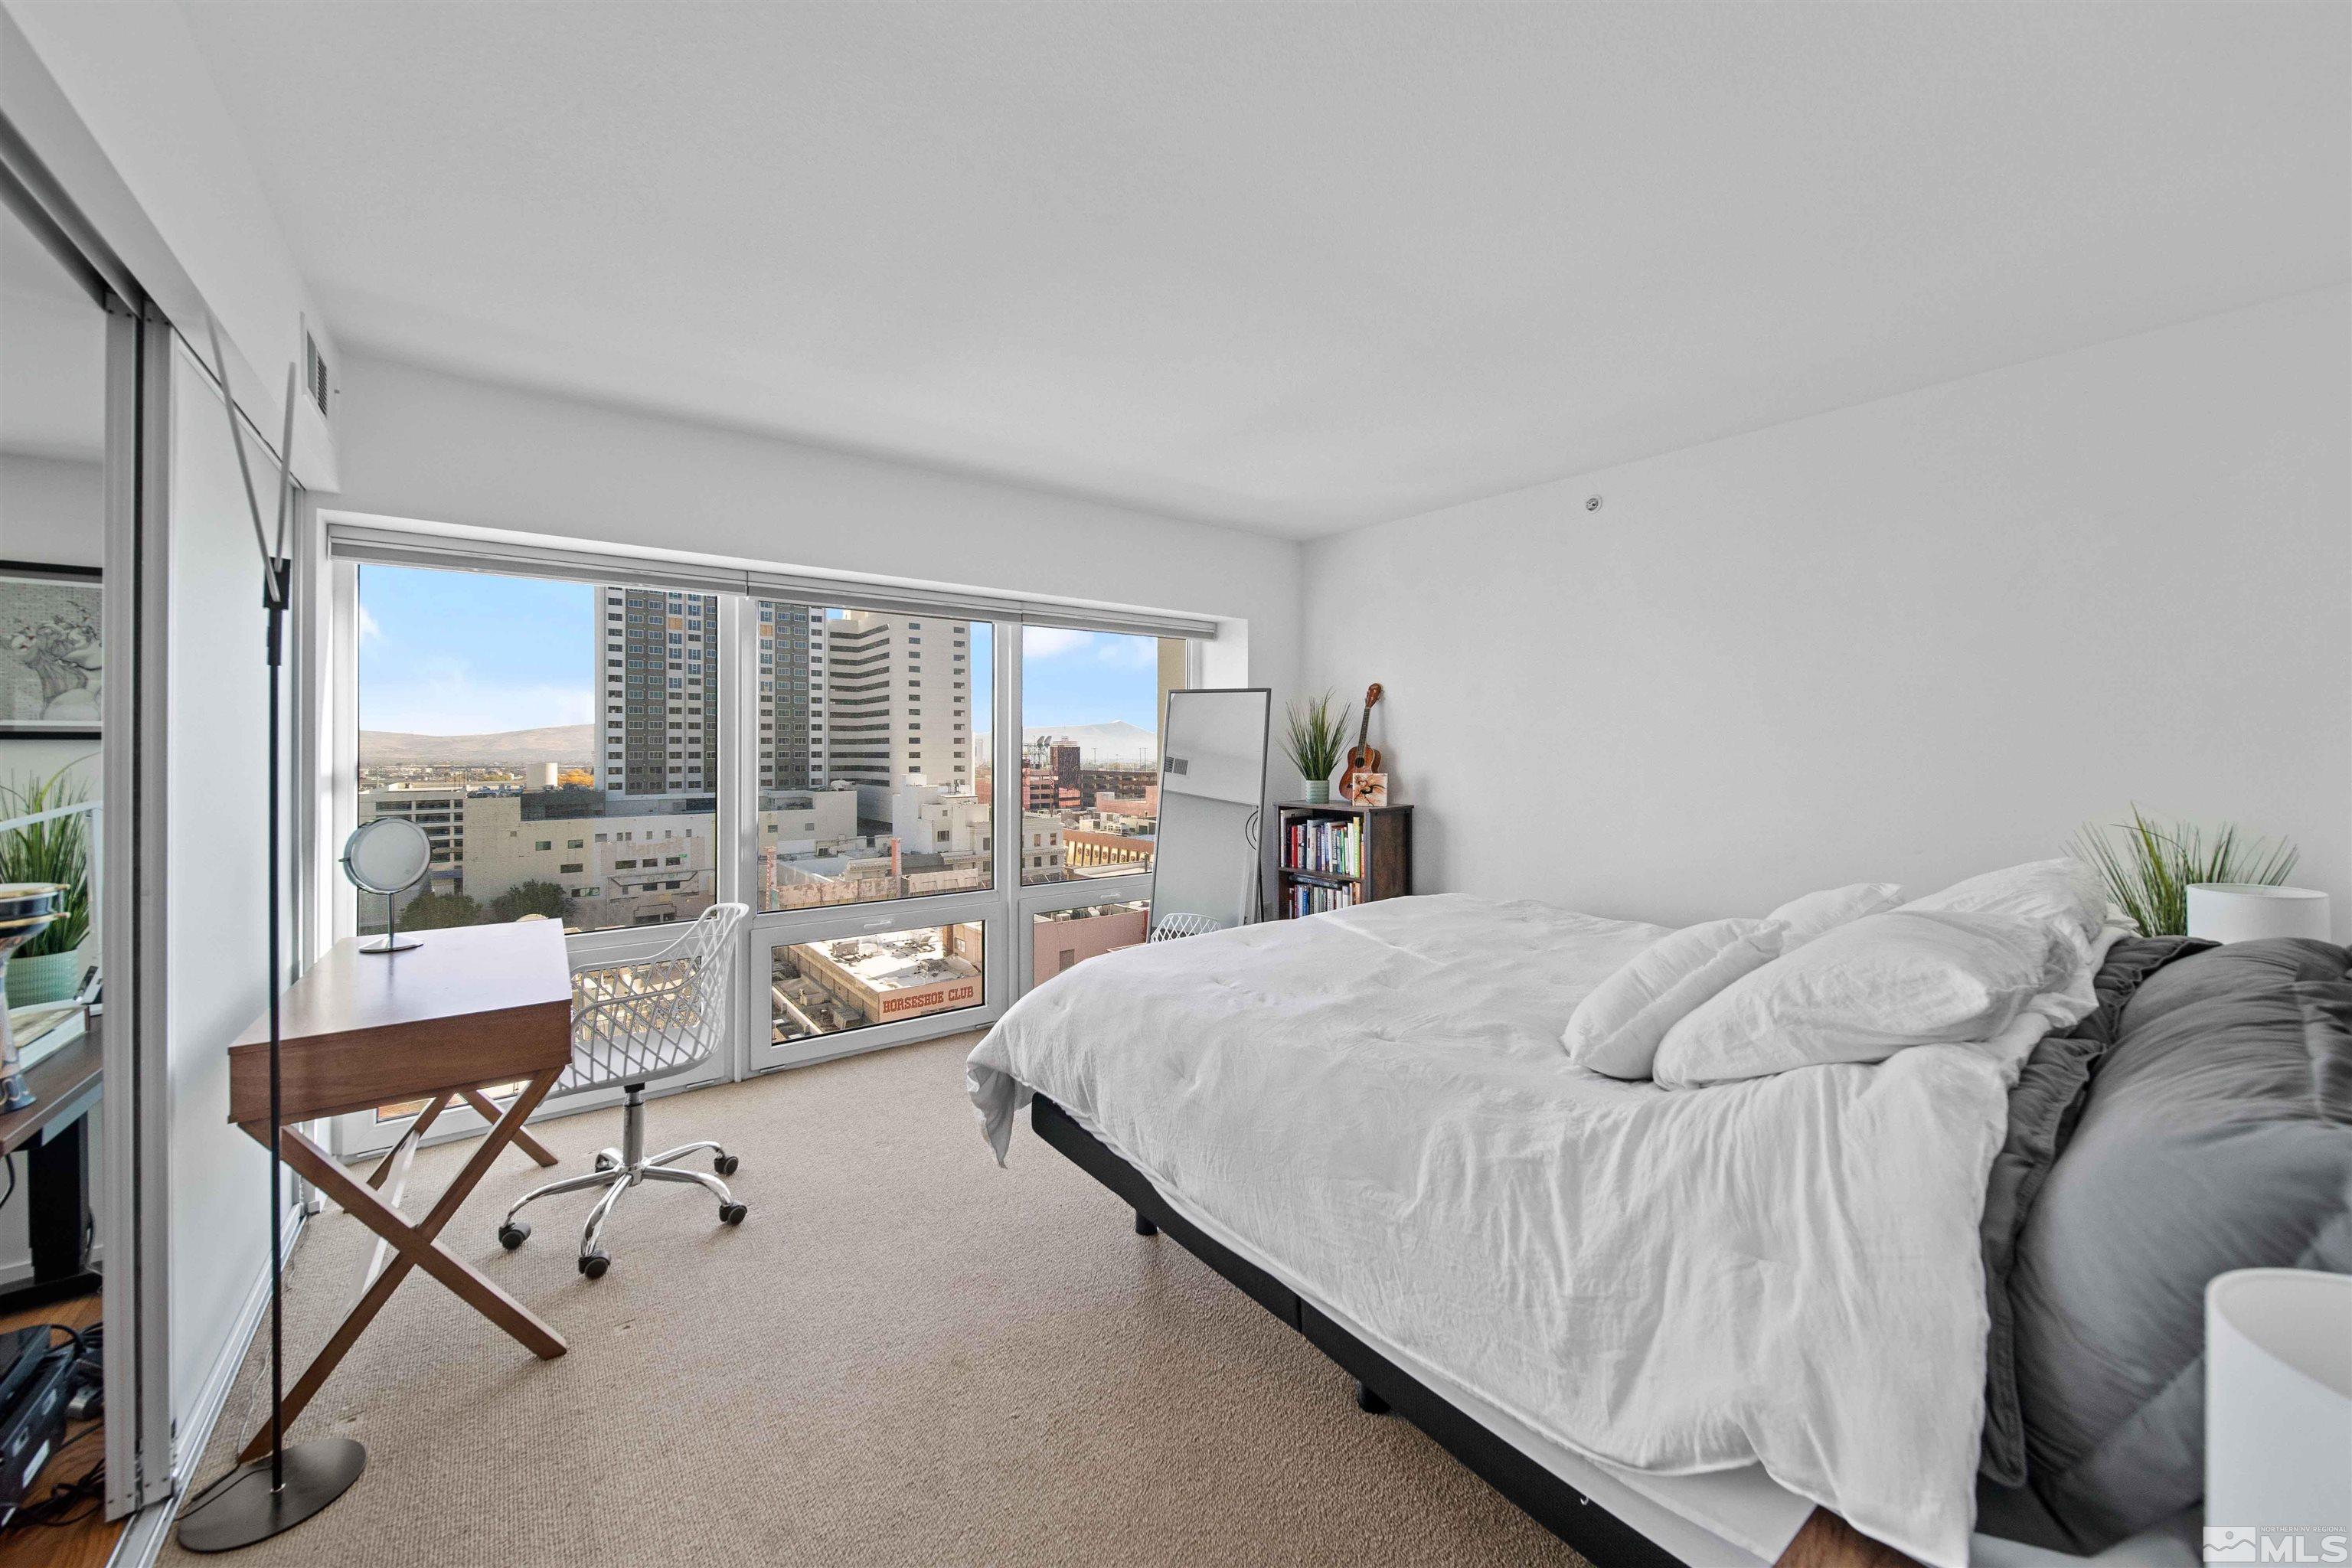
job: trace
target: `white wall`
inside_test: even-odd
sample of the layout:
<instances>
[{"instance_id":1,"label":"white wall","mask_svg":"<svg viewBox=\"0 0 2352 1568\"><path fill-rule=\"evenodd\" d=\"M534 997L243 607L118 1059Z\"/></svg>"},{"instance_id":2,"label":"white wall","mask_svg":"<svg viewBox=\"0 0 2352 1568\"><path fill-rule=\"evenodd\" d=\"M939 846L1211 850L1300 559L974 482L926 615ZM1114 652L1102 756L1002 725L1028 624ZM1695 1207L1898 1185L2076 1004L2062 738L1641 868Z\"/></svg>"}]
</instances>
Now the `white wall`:
<instances>
[{"instance_id":1,"label":"white wall","mask_svg":"<svg viewBox=\"0 0 2352 1568\"><path fill-rule=\"evenodd\" d=\"M100 462L0 450L0 556L57 564L100 567L104 563L104 474Z\"/></svg>"},{"instance_id":2,"label":"white wall","mask_svg":"<svg viewBox=\"0 0 2352 1568\"><path fill-rule=\"evenodd\" d=\"M268 1264L267 1151L228 1122L226 1046L267 1008L266 679L259 559L218 394L183 349L173 355L172 529L166 727L168 897L166 917L171 1378L174 1417L185 1421Z\"/></svg>"},{"instance_id":3,"label":"white wall","mask_svg":"<svg viewBox=\"0 0 2352 1568\"><path fill-rule=\"evenodd\" d=\"M1416 804L1416 887L1543 899L1597 912L1677 922L1764 909L1803 889L1861 879L1897 879L1922 891L1988 867L2053 854L2084 818L2114 819L2127 805L2294 837L2305 855L2294 879L2334 894L2338 940L2352 930L2352 309L2339 286L1314 542L1305 566L1308 686L1388 686L1373 726L1399 798Z\"/></svg>"},{"instance_id":4,"label":"white wall","mask_svg":"<svg viewBox=\"0 0 2352 1568\"><path fill-rule=\"evenodd\" d=\"M1296 676L1299 548L1295 542L1033 489L495 386L386 361L355 358L345 363L340 415L342 491L323 503L332 509L739 557L785 564L1181 611L1244 620L1232 646L1247 646L1249 679L1286 689ZM1210 667L1219 684L1240 683L1223 658Z\"/></svg>"}]
</instances>

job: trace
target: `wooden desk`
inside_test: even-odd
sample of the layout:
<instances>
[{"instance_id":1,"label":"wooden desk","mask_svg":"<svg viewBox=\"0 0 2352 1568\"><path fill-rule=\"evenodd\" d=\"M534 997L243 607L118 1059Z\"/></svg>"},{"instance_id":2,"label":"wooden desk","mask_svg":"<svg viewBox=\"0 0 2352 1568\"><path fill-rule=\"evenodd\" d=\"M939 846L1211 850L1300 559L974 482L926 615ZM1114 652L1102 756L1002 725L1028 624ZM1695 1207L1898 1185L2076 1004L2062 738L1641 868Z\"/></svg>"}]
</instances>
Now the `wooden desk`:
<instances>
[{"instance_id":1,"label":"wooden desk","mask_svg":"<svg viewBox=\"0 0 2352 1568\"><path fill-rule=\"evenodd\" d=\"M0 1155L26 1152L25 1192L17 1201L25 1211L34 1274L30 1281L0 1291L0 1311L94 1293L101 1289L100 1276L89 1267L89 1117L99 1102L102 1083L101 1018L79 1037L66 1044L25 1071L26 1089L36 1097L33 1105L0 1115Z\"/></svg>"},{"instance_id":2,"label":"wooden desk","mask_svg":"<svg viewBox=\"0 0 2352 1568\"><path fill-rule=\"evenodd\" d=\"M436 1238L509 1142L547 1166L556 1161L521 1128L570 1061L572 990L563 932L553 921L408 932L422 945L390 956L362 953L354 938L338 943L281 998L280 1143L285 1162L381 1237L354 1305L317 1357L286 1392L285 1418L289 1423L305 1407L412 1268L421 1268L544 1360L563 1354L567 1346L549 1326L443 1247ZM494 1125L423 1219L412 1222L398 1208L416 1142L447 1106L462 1100ZM362 1183L292 1123L418 1100L425 1107ZM266 1015L230 1047L230 1120L266 1145L268 1141L268 1031ZM517 1080L525 1086L501 1114L485 1089ZM239 1457L250 1460L269 1450L267 1421Z\"/></svg>"}]
</instances>

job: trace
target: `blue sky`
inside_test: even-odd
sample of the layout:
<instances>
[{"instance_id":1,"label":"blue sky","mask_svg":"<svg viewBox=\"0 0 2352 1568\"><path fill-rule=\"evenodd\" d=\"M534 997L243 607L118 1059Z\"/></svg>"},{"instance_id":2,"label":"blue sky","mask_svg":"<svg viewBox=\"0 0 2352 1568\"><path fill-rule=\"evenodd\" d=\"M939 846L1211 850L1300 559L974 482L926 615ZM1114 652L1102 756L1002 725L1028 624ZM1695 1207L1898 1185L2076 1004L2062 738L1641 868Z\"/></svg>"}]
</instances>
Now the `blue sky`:
<instances>
[{"instance_id":1,"label":"blue sky","mask_svg":"<svg viewBox=\"0 0 2352 1568\"><path fill-rule=\"evenodd\" d=\"M468 734L591 722L593 718L593 592L588 584L472 573L364 565L360 570L360 722L362 729L436 734Z\"/></svg>"},{"instance_id":2,"label":"blue sky","mask_svg":"<svg viewBox=\"0 0 2352 1568\"><path fill-rule=\"evenodd\" d=\"M360 569L360 722L362 729L434 734L468 734L590 722L594 716L594 605L587 584L470 573L363 564ZM1126 721L1150 731L1157 728L1156 641L1150 638L1037 628L1028 631L1024 666L1024 726L1037 728ZM974 731L991 731L991 692L984 681L974 694ZM991 638L985 624L974 627L974 669L984 668Z\"/></svg>"},{"instance_id":3,"label":"blue sky","mask_svg":"<svg viewBox=\"0 0 2352 1568\"><path fill-rule=\"evenodd\" d=\"M1023 718L1024 729L1071 727L1123 721L1155 733L1158 728L1157 638L1032 627L1024 635Z\"/></svg>"}]
</instances>

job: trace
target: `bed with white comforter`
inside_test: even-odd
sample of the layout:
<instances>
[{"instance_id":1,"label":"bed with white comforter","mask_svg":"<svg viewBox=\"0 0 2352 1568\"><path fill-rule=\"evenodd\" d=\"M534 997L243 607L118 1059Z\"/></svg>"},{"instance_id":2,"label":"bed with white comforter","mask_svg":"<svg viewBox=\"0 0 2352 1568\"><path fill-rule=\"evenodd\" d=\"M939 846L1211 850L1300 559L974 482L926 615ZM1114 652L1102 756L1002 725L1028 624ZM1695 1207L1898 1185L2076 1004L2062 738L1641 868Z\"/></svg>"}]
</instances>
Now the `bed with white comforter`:
<instances>
[{"instance_id":1,"label":"bed with white comforter","mask_svg":"<svg viewBox=\"0 0 2352 1568\"><path fill-rule=\"evenodd\" d=\"M1665 928L1446 894L1113 952L1076 967L1019 1001L972 1053L969 1087L1000 1161L1030 1094L1045 1093L1184 1209L1243 1242L1402 1364L1463 1389L1549 1442L1608 1466L1669 1477L1759 1465L1777 1483L1937 1568L1968 1562L1988 1322L1979 1230L1989 1168L2004 1135L2007 1089L2035 1038L2087 1013L2102 945L1990 1043L1910 1047L1876 1065L1830 1065L1695 1090L1591 1075L1565 1059L1560 1028L1580 1000Z\"/></svg>"}]
</instances>

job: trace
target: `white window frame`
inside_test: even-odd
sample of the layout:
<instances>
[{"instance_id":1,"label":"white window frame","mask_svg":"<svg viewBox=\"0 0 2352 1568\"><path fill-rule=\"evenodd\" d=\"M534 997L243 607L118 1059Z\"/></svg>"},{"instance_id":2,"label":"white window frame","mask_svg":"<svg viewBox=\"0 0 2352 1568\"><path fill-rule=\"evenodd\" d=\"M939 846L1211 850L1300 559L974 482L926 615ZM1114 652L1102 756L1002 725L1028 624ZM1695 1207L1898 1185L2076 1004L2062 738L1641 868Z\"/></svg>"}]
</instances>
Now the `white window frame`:
<instances>
[{"instance_id":1,"label":"white window frame","mask_svg":"<svg viewBox=\"0 0 2352 1568\"><path fill-rule=\"evenodd\" d=\"M999 805L992 818L994 855L991 889L796 910L753 913L746 924L733 1046L694 1073L650 1086L655 1097L987 1026L1033 984L1032 915L1090 903L1150 900L1154 868L1029 887L1021 883L1021 680L1024 624L1157 637L1181 636L1187 644L1185 685L1201 685L1208 620L1181 617L1136 620L1124 612L976 595L967 599L884 582L713 568L650 552L550 549L474 540L474 531L436 528L393 529L320 510L320 532L365 538L383 563L594 581L619 578L719 596L716 648L725 653L720 733L714 856L719 899L753 904L759 837L758 605L761 600L920 614L990 624L993 669L990 759ZM982 1005L775 1046L771 1040L770 948L778 945L971 921L983 928ZM358 665L358 563L329 552L320 572L327 589L317 644L321 679L312 713L328 743L319 751L322 788L306 887L318 890L312 952L357 931L357 894L334 868L341 844L357 824ZM566 943L573 970L651 957L686 929L679 923L574 934ZM363 1112L335 1118L329 1133L334 1153L349 1160L390 1147L408 1123ZM425 1142L477 1136L487 1125L469 1107L445 1109ZM533 1121L617 1105L619 1089L569 1095L536 1111Z\"/></svg>"},{"instance_id":2,"label":"white window frame","mask_svg":"<svg viewBox=\"0 0 2352 1568\"><path fill-rule=\"evenodd\" d=\"M1152 865L1137 870L1060 882L1023 885L1018 879L1022 812L1014 812L1010 828L1011 845L1000 837L1000 864L1008 852L1013 858L1013 897L1012 917L1017 949L1015 994L1024 994L1034 984L1032 917L1036 913L1100 902L1150 901L1157 867L1156 845ZM1020 739L1024 730L1021 707L1021 638L1013 637L1009 694L1003 698L1013 721L996 721L992 727L1011 741L1012 752L1009 774L1003 743L993 743L999 777L1012 777L1017 789L1020 778ZM1185 689L1201 686L1204 647L1199 639L1186 639Z\"/></svg>"}]
</instances>

